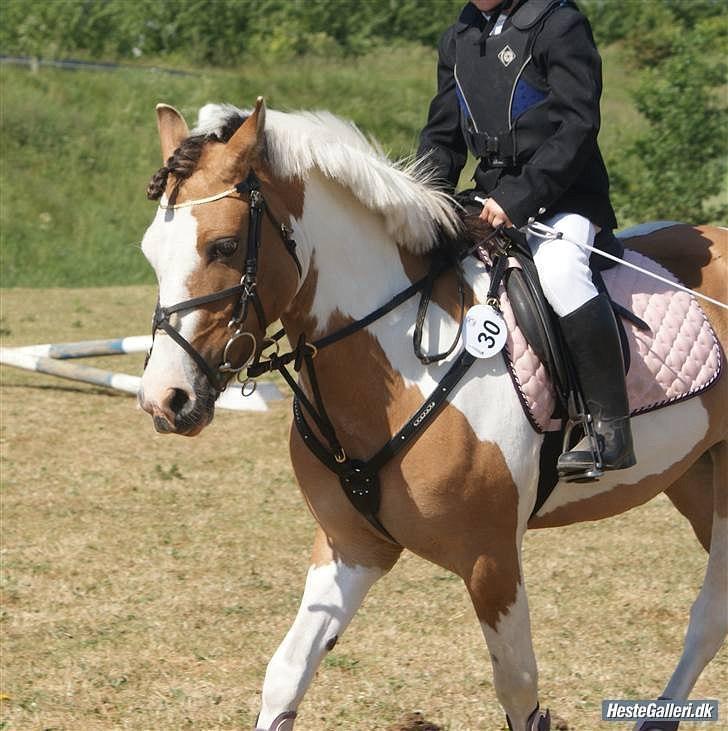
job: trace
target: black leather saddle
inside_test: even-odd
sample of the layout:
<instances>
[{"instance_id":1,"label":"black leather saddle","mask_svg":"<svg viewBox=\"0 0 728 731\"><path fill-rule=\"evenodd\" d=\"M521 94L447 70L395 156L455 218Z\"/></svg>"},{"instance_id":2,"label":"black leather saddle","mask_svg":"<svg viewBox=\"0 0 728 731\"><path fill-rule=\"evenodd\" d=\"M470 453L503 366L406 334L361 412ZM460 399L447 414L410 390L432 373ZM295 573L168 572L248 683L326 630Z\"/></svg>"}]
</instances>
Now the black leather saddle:
<instances>
[{"instance_id":1,"label":"black leather saddle","mask_svg":"<svg viewBox=\"0 0 728 731\"><path fill-rule=\"evenodd\" d=\"M504 229L502 233L508 240L507 253L517 264L506 269L503 282L516 320L525 337L546 368L553 382L557 397L557 411L554 418L565 418L570 395L578 386L562 336L558 318L545 298L531 253L523 234L517 231ZM612 301L618 326L625 366L625 372L629 371L630 355L623 319L631 320L639 327L647 327L643 321L621 305ZM590 260L593 281L598 291L609 294L600 272L615 265L614 261L593 255ZM616 256L622 256L623 246L610 230L598 234L595 245Z\"/></svg>"}]
</instances>

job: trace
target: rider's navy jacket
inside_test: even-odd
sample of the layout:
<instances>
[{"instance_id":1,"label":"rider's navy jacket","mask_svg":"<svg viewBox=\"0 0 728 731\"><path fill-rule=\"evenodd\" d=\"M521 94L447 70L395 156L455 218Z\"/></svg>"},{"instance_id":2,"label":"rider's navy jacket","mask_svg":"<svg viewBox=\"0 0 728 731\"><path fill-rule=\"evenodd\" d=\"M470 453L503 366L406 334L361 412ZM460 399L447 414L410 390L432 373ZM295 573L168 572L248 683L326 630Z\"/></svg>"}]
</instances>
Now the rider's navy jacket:
<instances>
[{"instance_id":1,"label":"rider's navy jacket","mask_svg":"<svg viewBox=\"0 0 728 731\"><path fill-rule=\"evenodd\" d=\"M496 200L517 227L523 226L530 217L549 216L563 211L581 214L603 229L616 228L616 220L609 198L609 178L596 140L600 123L601 61L587 20L572 3L549 0L523 0L515 3L500 36L489 36L491 24L471 2L464 7L457 22L446 30L439 45L438 90L430 105L428 121L420 136L419 156L429 152L439 180L454 189L467 157L468 148L480 161L474 177L477 188ZM510 121L512 135L501 135L497 143L491 136Z\"/></svg>"}]
</instances>

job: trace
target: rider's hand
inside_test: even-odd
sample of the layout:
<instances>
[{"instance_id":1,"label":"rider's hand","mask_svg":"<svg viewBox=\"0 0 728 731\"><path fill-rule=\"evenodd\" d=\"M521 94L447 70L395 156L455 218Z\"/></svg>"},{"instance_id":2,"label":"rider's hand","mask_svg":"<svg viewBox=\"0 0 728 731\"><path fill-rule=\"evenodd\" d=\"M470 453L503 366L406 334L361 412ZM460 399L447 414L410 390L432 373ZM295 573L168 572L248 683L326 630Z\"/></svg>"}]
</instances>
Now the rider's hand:
<instances>
[{"instance_id":1,"label":"rider's hand","mask_svg":"<svg viewBox=\"0 0 728 731\"><path fill-rule=\"evenodd\" d=\"M506 213L496 201L491 198L486 198L483 208L479 216L479 218L485 221L494 228L500 225L504 225L506 227L513 227L513 224Z\"/></svg>"}]
</instances>

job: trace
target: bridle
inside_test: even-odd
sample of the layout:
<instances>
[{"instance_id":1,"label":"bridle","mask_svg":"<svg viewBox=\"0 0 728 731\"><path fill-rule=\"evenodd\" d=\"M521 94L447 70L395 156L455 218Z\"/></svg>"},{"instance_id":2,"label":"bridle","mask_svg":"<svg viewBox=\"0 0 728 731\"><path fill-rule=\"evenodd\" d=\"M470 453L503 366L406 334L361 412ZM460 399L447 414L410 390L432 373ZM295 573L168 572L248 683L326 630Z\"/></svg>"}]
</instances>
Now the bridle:
<instances>
[{"instance_id":1,"label":"bridle","mask_svg":"<svg viewBox=\"0 0 728 731\"><path fill-rule=\"evenodd\" d=\"M261 223L264 212L280 235L285 247L295 264L300 279L302 275L302 267L296 252L296 245L287 226L277 221L266 204L260 188L260 180L252 169L246 179L227 190L207 197L176 204L159 204L162 209L175 209L209 203L236 194L249 196L249 215L246 260L239 284L220 291L186 300L164 307L157 303L152 324L152 338L160 328L167 333L193 360L205 375L216 396L223 391L229 375L241 373L255 358L258 344L254 335L243 328L251 306L255 311L261 330L265 332L267 324L262 304L257 292L257 278L259 254L261 243ZM228 329L234 329L223 350L222 362L215 368L211 367L202 355L194 347L171 323L169 319L172 314L237 296L228 325ZM247 361L240 365L234 365L231 358L233 344L247 338L252 344L251 354Z\"/></svg>"}]
</instances>

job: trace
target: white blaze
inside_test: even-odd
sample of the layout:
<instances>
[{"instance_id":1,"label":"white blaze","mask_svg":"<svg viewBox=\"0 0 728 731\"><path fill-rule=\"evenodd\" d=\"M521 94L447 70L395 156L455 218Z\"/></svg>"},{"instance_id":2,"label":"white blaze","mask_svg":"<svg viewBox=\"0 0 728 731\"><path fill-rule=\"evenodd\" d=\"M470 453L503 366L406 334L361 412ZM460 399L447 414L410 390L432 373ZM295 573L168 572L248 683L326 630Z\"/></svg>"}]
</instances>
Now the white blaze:
<instances>
[{"instance_id":1,"label":"white blaze","mask_svg":"<svg viewBox=\"0 0 728 731\"><path fill-rule=\"evenodd\" d=\"M159 208L152 223L142 238L142 250L155 272L159 283L159 299L162 306L170 306L191 298L187 282L201 261L197 251L197 222L190 209L179 209L175 210ZM142 380L145 397L157 402L169 388L184 388L191 392L191 385L188 373L191 359L184 350L162 331L158 329L150 358ZM199 315L195 309L172 316L176 328L188 341L194 336Z\"/></svg>"}]
</instances>

